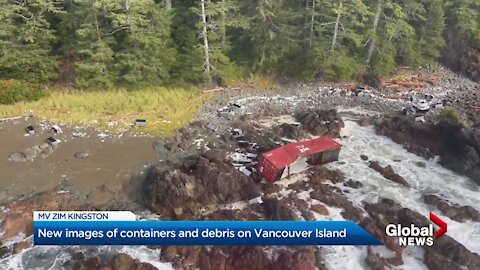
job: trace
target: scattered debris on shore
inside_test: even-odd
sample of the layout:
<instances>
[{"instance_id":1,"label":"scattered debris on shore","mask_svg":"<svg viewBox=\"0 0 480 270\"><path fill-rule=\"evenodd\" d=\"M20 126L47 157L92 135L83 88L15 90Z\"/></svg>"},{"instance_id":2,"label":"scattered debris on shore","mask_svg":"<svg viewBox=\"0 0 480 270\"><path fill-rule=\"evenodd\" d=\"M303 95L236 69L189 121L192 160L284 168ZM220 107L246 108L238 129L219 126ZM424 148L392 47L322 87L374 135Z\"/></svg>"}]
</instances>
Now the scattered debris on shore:
<instances>
[{"instance_id":1,"label":"scattered debris on shore","mask_svg":"<svg viewBox=\"0 0 480 270\"><path fill-rule=\"evenodd\" d=\"M11 244L0 249L0 258L33 249L25 238L33 229L20 224L29 224L31 211L41 206L47 210L70 209L130 209L136 212L152 211L155 219L174 220L353 220L382 241L386 247L351 247L340 249L325 247L148 247L156 260L171 263L175 269L282 269L306 270L321 269L349 269L362 263L375 270L403 267L413 269L480 269L479 246L460 235L466 231L477 232L480 228L478 186L475 182L446 170L430 158L440 155L440 164L476 180L480 166L478 126L473 125L478 117L471 114L470 106L477 106L473 98L479 86L440 69L440 75L428 73L388 82L383 90L342 84L294 86L279 93L224 92L200 109L198 119L178 131L173 138L155 140L123 135L93 132L61 126L59 131L50 134L52 123L39 124L20 120L14 131L21 135L23 147L9 153L12 166L34 165L52 160L62 166L100 163L110 159L118 164L110 169L130 179L121 186L108 182L90 189L89 194L81 194L70 184L79 182L71 174L59 175L56 184L63 179L60 185L42 194L2 205L0 230L4 232L1 239L3 243L18 235L23 236L16 249ZM323 136L334 137L346 146L340 153L339 161L329 165L307 164L301 170L272 183L264 182L257 170L262 154L280 147ZM385 226L390 223L428 225L425 215L435 206L449 221L449 233L432 247L418 248L415 252L425 254L422 258L413 258L410 249L399 246L395 239L385 235ZM155 269L159 268L120 252L106 256L69 256L67 267L78 269L106 267L117 270L119 265L142 269ZM437 121L445 106L455 108L461 112L459 122ZM154 165L143 167L145 175L135 178L131 170L123 171L124 164L143 163L147 158ZM87 146L103 146L105 153L92 147L80 148L71 141L88 142ZM48 135L63 142L54 147L44 142ZM118 195L127 191L137 194L135 201ZM128 154L130 158L117 160L119 152ZM415 156L402 149L402 144L409 145L405 148L419 155ZM36 132L32 134L24 128L30 124ZM140 126L147 124L139 119L132 124ZM339 259L349 254L352 262ZM374 131L400 144L376 135ZM8 133L12 126L4 125Z\"/></svg>"}]
</instances>

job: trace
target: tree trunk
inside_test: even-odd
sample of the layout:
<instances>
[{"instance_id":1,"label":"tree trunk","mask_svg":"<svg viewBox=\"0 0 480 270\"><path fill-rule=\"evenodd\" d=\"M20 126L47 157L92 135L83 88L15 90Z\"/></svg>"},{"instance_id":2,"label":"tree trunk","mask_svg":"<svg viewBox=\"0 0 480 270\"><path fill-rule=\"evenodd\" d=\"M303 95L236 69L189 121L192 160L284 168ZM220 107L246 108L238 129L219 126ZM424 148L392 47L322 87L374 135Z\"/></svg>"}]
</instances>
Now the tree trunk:
<instances>
[{"instance_id":1,"label":"tree trunk","mask_svg":"<svg viewBox=\"0 0 480 270\"><path fill-rule=\"evenodd\" d=\"M373 53L376 47L376 31L379 23L381 11L382 11L383 0L378 0L377 4L377 8L374 19L373 24L373 35L374 35L371 39L369 43L368 53L366 62L367 66L370 64Z\"/></svg>"},{"instance_id":2,"label":"tree trunk","mask_svg":"<svg viewBox=\"0 0 480 270\"><path fill-rule=\"evenodd\" d=\"M340 21L341 15L341 10L343 6L343 4L341 0L339 3L338 11L335 23L333 38L332 37L331 51L334 51L336 46L338 34L338 29Z\"/></svg>"},{"instance_id":3,"label":"tree trunk","mask_svg":"<svg viewBox=\"0 0 480 270\"><path fill-rule=\"evenodd\" d=\"M316 0L313 0L312 3L311 17L310 26L310 30L309 45L310 49L312 46L313 38L314 34L314 30L315 14L315 8Z\"/></svg>"},{"instance_id":4,"label":"tree trunk","mask_svg":"<svg viewBox=\"0 0 480 270\"><path fill-rule=\"evenodd\" d=\"M172 0L164 0L164 5L167 10L171 10L172 8Z\"/></svg>"},{"instance_id":5,"label":"tree trunk","mask_svg":"<svg viewBox=\"0 0 480 270\"><path fill-rule=\"evenodd\" d=\"M309 3L313 0L306 0L305 5L305 26L306 26L309 20L310 15L309 11L310 7Z\"/></svg>"},{"instance_id":6,"label":"tree trunk","mask_svg":"<svg viewBox=\"0 0 480 270\"><path fill-rule=\"evenodd\" d=\"M223 20L221 28L221 44L224 45L226 44L226 19L227 21L226 14L226 4L227 6L226 0L222 0L221 2L223 6L222 11L222 20Z\"/></svg>"},{"instance_id":7,"label":"tree trunk","mask_svg":"<svg viewBox=\"0 0 480 270\"><path fill-rule=\"evenodd\" d=\"M92 5L92 9L94 17L94 21L96 30L97 38L98 41L101 41L101 37L99 24L97 14L96 9L94 5Z\"/></svg>"},{"instance_id":8,"label":"tree trunk","mask_svg":"<svg viewBox=\"0 0 480 270\"><path fill-rule=\"evenodd\" d=\"M202 34L204 43L204 56L205 58L204 69L207 81L210 85L211 81L211 70L210 59L209 46L207 28L207 18L205 6L205 0L201 0L201 14L202 18L203 26Z\"/></svg>"},{"instance_id":9,"label":"tree trunk","mask_svg":"<svg viewBox=\"0 0 480 270\"><path fill-rule=\"evenodd\" d=\"M128 28L131 33L132 31L132 25L130 17L130 5L129 0L124 0L124 12L126 13L127 19Z\"/></svg>"}]
</instances>

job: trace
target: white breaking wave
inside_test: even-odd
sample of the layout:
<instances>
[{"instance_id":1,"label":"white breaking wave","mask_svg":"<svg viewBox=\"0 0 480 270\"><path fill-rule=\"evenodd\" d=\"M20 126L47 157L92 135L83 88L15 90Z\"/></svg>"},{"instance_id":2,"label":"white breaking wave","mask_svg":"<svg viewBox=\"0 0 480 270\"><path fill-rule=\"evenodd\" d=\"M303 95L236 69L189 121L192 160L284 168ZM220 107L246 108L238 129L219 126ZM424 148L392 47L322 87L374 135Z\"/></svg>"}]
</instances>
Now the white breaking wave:
<instances>
[{"instance_id":1,"label":"white breaking wave","mask_svg":"<svg viewBox=\"0 0 480 270\"><path fill-rule=\"evenodd\" d=\"M343 144L340 156L340 162L333 163L327 166L333 169L337 169L344 173L346 177L363 183L363 187L359 189L346 188L341 184L336 185L342 189L348 189L349 193L345 194L355 205L360 207L363 202L377 202L378 198L391 198L404 206L420 213L428 218L430 210L434 212L449 225L447 234L473 252L480 253L480 223L470 221L462 223L451 220L434 207L423 203L422 194L435 194L461 205L468 205L480 210L480 194L478 185L471 180L442 167L434 160L426 160L405 150L402 146L385 137L376 135L372 127L362 127L352 121L347 121L342 135L348 136L339 141ZM323 249L327 265L331 269L367 269L364 263L366 256L366 248L356 247L328 247ZM404 177L413 188L408 188L384 178L379 173L368 167L368 162L359 158L362 154L367 155L369 159L379 161L382 166L391 165L397 173ZM404 250L404 265L393 269L425 269L423 262L423 253L422 248L412 247ZM337 212L332 212L336 219L343 219ZM418 161L426 164L426 168L422 168L417 165Z\"/></svg>"},{"instance_id":2,"label":"white breaking wave","mask_svg":"<svg viewBox=\"0 0 480 270\"><path fill-rule=\"evenodd\" d=\"M98 255L100 257L104 257L113 255L117 253L125 253L140 261L149 263L161 270L172 270L174 269L170 263L166 263L159 261L160 250L152 250L142 246L114 246L92 247L82 247L74 246L70 247L54 246L37 246L25 250L19 253L0 260L0 270L53 270L72 269L73 265L69 264L72 260L75 253L83 252L86 257Z\"/></svg>"}]
</instances>

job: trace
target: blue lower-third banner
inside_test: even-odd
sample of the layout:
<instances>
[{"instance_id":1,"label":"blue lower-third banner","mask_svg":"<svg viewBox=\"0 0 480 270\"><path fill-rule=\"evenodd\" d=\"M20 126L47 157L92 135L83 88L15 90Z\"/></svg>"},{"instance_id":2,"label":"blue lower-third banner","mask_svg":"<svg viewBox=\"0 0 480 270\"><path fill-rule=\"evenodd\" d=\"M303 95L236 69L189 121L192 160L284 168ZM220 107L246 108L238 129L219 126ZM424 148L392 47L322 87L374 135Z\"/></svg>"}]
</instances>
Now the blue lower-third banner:
<instances>
[{"instance_id":1,"label":"blue lower-third banner","mask_svg":"<svg viewBox=\"0 0 480 270\"><path fill-rule=\"evenodd\" d=\"M380 241L353 222L347 221L34 221L34 245L151 245L155 246L166 245L211 245L234 246L239 245L256 246L283 245L281 246L300 245L383 245Z\"/></svg>"}]
</instances>

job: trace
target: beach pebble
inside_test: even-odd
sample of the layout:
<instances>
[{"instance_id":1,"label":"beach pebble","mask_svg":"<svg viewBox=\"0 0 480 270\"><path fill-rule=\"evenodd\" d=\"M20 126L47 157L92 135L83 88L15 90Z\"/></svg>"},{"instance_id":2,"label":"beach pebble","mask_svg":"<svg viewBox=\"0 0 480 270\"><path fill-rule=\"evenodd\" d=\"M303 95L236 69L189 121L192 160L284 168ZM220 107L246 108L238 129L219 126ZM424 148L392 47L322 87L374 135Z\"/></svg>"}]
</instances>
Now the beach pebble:
<instances>
[{"instance_id":1,"label":"beach pebble","mask_svg":"<svg viewBox=\"0 0 480 270\"><path fill-rule=\"evenodd\" d=\"M89 157L90 155L90 153L88 152L78 152L74 154L74 157L78 159L85 159Z\"/></svg>"}]
</instances>

